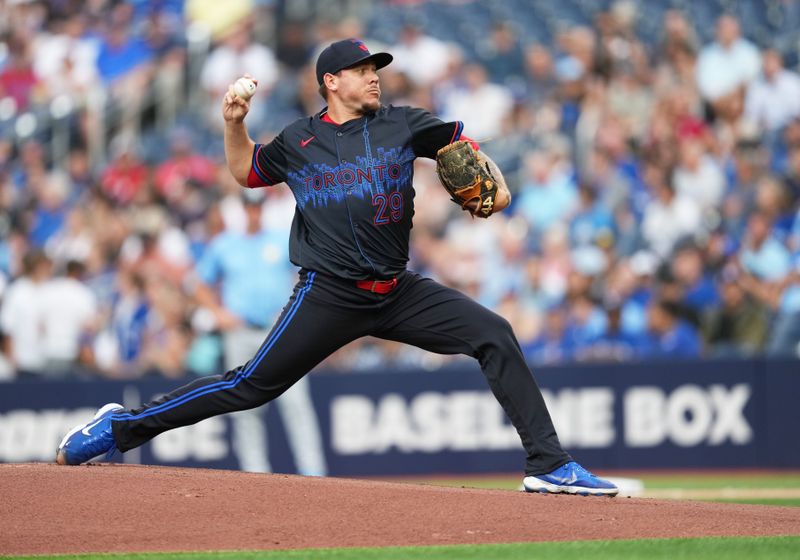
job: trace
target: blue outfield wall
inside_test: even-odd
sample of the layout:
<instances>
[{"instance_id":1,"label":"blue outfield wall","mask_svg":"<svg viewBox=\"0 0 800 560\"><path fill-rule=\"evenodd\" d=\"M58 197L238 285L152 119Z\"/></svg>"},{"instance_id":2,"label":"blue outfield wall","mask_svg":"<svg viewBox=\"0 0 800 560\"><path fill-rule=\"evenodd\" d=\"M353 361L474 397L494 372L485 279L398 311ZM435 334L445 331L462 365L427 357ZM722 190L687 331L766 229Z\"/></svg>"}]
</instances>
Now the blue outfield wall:
<instances>
[{"instance_id":1,"label":"blue outfield wall","mask_svg":"<svg viewBox=\"0 0 800 560\"><path fill-rule=\"evenodd\" d=\"M577 459L594 469L683 468L800 468L800 361L671 362L538 368L536 373L565 448ZM520 472L524 465L524 455L516 433L497 404L477 366L465 360L438 371L384 371L366 374L311 374L311 388L329 473L338 476L457 473ZM73 425L88 419L97 406L114 400L133 407L181 384L173 380L148 379L139 381L23 382L0 385L0 462L51 461L62 434ZM124 454L123 462L222 468L239 468L229 416L222 416L163 434L140 449ZM278 407L260 409L267 424L270 460L275 472L296 472Z\"/></svg>"}]
</instances>

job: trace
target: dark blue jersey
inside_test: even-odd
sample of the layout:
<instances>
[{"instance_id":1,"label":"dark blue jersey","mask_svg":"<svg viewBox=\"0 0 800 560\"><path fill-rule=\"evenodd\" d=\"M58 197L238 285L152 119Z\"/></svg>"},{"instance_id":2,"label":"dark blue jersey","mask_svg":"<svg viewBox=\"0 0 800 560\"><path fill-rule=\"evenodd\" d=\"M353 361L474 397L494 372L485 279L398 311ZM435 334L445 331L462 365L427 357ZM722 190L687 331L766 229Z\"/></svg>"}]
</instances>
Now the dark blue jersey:
<instances>
[{"instance_id":1,"label":"dark blue jersey","mask_svg":"<svg viewBox=\"0 0 800 560\"><path fill-rule=\"evenodd\" d=\"M290 260L297 266L349 279L390 278L404 270L408 259L410 231L414 212L413 162L416 157L434 158L438 149L460 138L463 125L460 121L446 123L422 109L390 106L337 126L323 118L324 112L298 120L288 126L270 143L255 147L248 187L263 186L286 182L294 194L296 205L290 240Z\"/></svg>"}]
</instances>

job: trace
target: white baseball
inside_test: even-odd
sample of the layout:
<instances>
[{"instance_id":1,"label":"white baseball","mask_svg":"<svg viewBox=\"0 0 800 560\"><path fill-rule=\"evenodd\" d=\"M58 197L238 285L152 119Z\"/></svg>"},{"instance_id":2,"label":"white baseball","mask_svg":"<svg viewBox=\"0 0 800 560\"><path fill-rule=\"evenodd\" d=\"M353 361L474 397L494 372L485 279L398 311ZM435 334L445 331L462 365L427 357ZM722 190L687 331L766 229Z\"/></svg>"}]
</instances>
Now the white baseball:
<instances>
[{"instance_id":1,"label":"white baseball","mask_svg":"<svg viewBox=\"0 0 800 560\"><path fill-rule=\"evenodd\" d=\"M253 96L256 90L256 83L252 80L248 78L243 77L238 79L233 86L233 90L235 94L239 97L243 99L248 100Z\"/></svg>"}]
</instances>

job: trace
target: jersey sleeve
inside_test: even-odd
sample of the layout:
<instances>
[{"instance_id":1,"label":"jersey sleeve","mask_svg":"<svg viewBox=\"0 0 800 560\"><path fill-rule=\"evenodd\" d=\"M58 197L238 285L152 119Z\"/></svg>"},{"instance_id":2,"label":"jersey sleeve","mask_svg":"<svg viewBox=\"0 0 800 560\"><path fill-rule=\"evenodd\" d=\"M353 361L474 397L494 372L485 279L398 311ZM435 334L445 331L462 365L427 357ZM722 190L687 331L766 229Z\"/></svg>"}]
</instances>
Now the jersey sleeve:
<instances>
[{"instance_id":1,"label":"jersey sleeve","mask_svg":"<svg viewBox=\"0 0 800 560\"><path fill-rule=\"evenodd\" d=\"M434 159L438 150L455 141L460 139L464 124L460 121L445 122L423 109L408 107L406 111L406 120L411 133L411 146L416 156Z\"/></svg>"},{"instance_id":2,"label":"jersey sleeve","mask_svg":"<svg viewBox=\"0 0 800 560\"><path fill-rule=\"evenodd\" d=\"M252 157L251 168L247 181L247 187L259 187L276 185L286 180L287 162L283 131L277 137L267 144L256 144L254 148Z\"/></svg>"}]
</instances>

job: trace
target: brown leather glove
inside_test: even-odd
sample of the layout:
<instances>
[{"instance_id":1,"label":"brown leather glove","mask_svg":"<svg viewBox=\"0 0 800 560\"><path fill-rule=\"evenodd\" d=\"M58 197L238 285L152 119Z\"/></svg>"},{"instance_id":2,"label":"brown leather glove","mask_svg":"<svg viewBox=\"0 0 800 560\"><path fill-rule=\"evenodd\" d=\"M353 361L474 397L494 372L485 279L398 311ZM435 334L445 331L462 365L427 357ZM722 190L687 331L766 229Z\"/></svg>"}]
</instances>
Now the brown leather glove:
<instances>
[{"instance_id":1,"label":"brown leather glove","mask_svg":"<svg viewBox=\"0 0 800 560\"><path fill-rule=\"evenodd\" d=\"M504 180L496 165L482 152L475 151L469 142L457 141L440 149L437 153L437 173L442 184L450 194L453 201L461 205L462 209L470 212L474 217L487 218L493 213L497 194Z\"/></svg>"}]
</instances>

